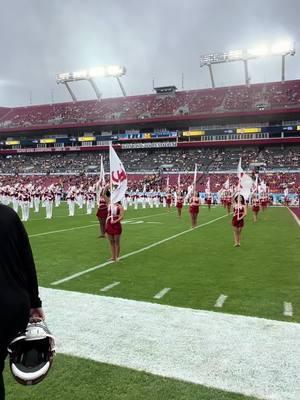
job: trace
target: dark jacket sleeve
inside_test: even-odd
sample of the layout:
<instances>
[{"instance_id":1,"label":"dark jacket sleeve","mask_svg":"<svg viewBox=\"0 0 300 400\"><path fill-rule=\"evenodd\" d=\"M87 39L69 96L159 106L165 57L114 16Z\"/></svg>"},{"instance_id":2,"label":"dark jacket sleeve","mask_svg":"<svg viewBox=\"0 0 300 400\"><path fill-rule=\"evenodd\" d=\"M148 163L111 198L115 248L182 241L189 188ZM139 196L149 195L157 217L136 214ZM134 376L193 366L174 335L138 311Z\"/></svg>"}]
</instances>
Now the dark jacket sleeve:
<instances>
[{"instance_id":1,"label":"dark jacket sleeve","mask_svg":"<svg viewBox=\"0 0 300 400\"><path fill-rule=\"evenodd\" d=\"M28 236L24 226L17 215L17 221L19 238L20 252L22 257L23 265L23 270L26 282L27 289L31 304L31 308L36 308L41 307L42 303L39 297L38 284L35 265L30 244Z\"/></svg>"}]
</instances>

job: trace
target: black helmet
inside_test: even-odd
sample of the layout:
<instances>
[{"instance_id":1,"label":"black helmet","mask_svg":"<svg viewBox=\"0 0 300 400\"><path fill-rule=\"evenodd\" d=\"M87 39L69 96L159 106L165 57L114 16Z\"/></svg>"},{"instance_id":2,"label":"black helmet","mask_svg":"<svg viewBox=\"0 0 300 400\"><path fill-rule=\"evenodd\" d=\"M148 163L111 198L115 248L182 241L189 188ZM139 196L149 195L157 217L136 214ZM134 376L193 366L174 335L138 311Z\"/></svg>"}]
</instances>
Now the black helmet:
<instances>
[{"instance_id":1,"label":"black helmet","mask_svg":"<svg viewBox=\"0 0 300 400\"><path fill-rule=\"evenodd\" d=\"M8 347L8 351L10 360L10 368L13 376L19 384L28 385L33 385L42 381L46 376L51 366L55 352L55 341L54 337L50 332L45 322L39 319L34 319L29 322L25 331L12 340Z\"/></svg>"}]
</instances>

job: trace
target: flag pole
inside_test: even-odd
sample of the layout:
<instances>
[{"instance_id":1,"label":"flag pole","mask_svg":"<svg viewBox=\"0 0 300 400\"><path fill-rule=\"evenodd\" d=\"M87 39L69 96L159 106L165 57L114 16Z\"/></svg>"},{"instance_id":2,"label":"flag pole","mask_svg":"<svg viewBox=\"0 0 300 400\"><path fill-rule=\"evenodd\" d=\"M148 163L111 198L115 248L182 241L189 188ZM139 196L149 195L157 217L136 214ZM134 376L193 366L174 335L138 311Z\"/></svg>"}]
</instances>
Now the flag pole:
<instances>
[{"instance_id":1,"label":"flag pole","mask_svg":"<svg viewBox=\"0 0 300 400\"><path fill-rule=\"evenodd\" d=\"M111 216L112 214L112 176L111 165L112 149L112 143L110 140L109 147L109 151L110 167L110 200Z\"/></svg>"},{"instance_id":2,"label":"flag pole","mask_svg":"<svg viewBox=\"0 0 300 400\"><path fill-rule=\"evenodd\" d=\"M240 156L238 171L238 210L237 217L239 221L239 217L240 201L240 191L241 181L240 183L241 179L241 158Z\"/></svg>"},{"instance_id":3,"label":"flag pole","mask_svg":"<svg viewBox=\"0 0 300 400\"><path fill-rule=\"evenodd\" d=\"M194 187L194 192L196 192L196 186L197 172L197 163L195 163L194 179L193 185Z\"/></svg>"}]
</instances>

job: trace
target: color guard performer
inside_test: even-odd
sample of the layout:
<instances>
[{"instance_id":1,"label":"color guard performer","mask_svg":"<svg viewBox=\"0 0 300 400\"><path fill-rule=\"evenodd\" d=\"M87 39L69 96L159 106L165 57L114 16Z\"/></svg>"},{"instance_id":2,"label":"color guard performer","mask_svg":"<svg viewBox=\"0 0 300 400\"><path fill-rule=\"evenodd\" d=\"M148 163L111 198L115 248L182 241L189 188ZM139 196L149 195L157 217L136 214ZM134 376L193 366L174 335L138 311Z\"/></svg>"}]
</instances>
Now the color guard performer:
<instances>
[{"instance_id":1,"label":"color guard performer","mask_svg":"<svg viewBox=\"0 0 300 400\"><path fill-rule=\"evenodd\" d=\"M195 228L197 225L197 221L199 210L200 203L199 194L195 192L194 191L193 195L190 200L189 211L191 218L192 228Z\"/></svg>"},{"instance_id":2,"label":"color guard performer","mask_svg":"<svg viewBox=\"0 0 300 400\"><path fill-rule=\"evenodd\" d=\"M182 212L183 205L184 201L184 198L181 192L178 192L177 196L176 209L177 207L178 216L180 219Z\"/></svg>"},{"instance_id":3,"label":"color guard performer","mask_svg":"<svg viewBox=\"0 0 300 400\"><path fill-rule=\"evenodd\" d=\"M234 243L235 241L234 247L239 247L240 245L241 234L244 224L244 219L247 214L247 208L246 206L244 197L241 195L236 195L234 199L232 223L234 235Z\"/></svg>"},{"instance_id":4,"label":"color guard performer","mask_svg":"<svg viewBox=\"0 0 300 400\"><path fill-rule=\"evenodd\" d=\"M110 243L112 257L111 258L112 261L118 261L120 254L120 241L122 230L121 220L123 219L124 215L124 210L122 206L121 202L114 204L110 204L108 208L108 215L106 221L106 225L105 230L108 239Z\"/></svg>"},{"instance_id":5,"label":"color guard performer","mask_svg":"<svg viewBox=\"0 0 300 400\"><path fill-rule=\"evenodd\" d=\"M105 186L100 192L99 202L98 209L96 215L98 219L100 226L100 233L99 238L104 238L105 236L105 228L106 222L108 215L108 205L110 196L110 192L108 188L108 186Z\"/></svg>"},{"instance_id":6,"label":"color guard performer","mask_svg":"<svg viewBox=\"0 0 300 400\"><path fill-rule=\"evenodd\" d=\"M208 210L211 211L212 197L210 193L209 192L206 196L206 197L205 201L208 207Z\"/></svg>"},{"instance_id":7,"label":"color guard performer","mask_svg":"<svg viewBox=\"0 0 300 400\"><path fill-rule=\"evenodd\" d=\"M230 214L231 212L232 201L232 197L230 191L228 191L227 193L226 191L225 202L227 210L227 213Z\"/></svg>"},{"instance_id":8,"label":"color guard performer","mask_svg":"<svg viewBox=\"0 0 300 400\"><path fill-rule=\"evenodd\" d=\"M262 211L265 211L267 208L268 203L268 199L266 193L263 193L261 194L260 203Z\"/></svg>"},{"instance_id":9,"label":"color guard performer","mask_svg":"<svg viewBox=\"0 0 300 400\"><path fill-rule=\"evenodd\" d=\"M172 201L172 196L171 192L168 192L166 195L166 206L169 212L170 212Z\"/></svg>"}]
</instances>

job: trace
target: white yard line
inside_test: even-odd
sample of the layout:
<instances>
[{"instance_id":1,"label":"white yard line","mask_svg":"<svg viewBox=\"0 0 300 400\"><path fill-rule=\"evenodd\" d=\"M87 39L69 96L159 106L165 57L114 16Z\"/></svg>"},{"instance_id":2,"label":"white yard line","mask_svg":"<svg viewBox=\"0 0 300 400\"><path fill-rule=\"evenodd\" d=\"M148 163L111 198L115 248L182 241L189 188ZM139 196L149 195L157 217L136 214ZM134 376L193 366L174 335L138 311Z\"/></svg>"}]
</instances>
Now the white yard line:
<instances>
[{"instance_id":1,"label":"white yard line","mask_svg":"<svg viewBox=\"0 0 300 400\"><path fill-rule=\"evenodd\" d=\"M268 400L300 400L300 382L299 378L300 364L300 324L227 314L215 312L182 308L97 295L86 294L75 292L41 288L41 293L49 327L57 339L57 352L119 366L198 384Z\"/></svg>"},{"instance_id":2,"label":"white yard line","mask_svg":"<svg viewBox=\"0 0 300 400\"><path fill-rule=\"evenodd\" d=\"M153 297L155 299L160 299L172 289L170 288L164 288Z\"/></svg>"},{"instance_id":3,"label":"white yard line","mask_svg":"<svg viewBox=\"0 0 300 400\"><path fill-rule=\"evenodd\" d=\"M137 217L130 218L130 220L141 219L155 217L155 216L168 215L172 213L174 213L177 211L173 211L169 212L166 212L150 215L141 216ZM70 219L80 216L85 216L87 217L92 215L84 213L77 214L75 213L74 217L71 217L67 215L61 216L62 215L56 216L52 216L54 217L51 219L55 220L57 218L72 218ZM34 221L45 220L45 216L44 218L29 218L29 221L27 222ZM94 213L96 214L96 208ZM125 210L125 214L126 216L126 212ZM95 219L96 221L96 217L95 215Z\"/></svg>"},{"instance_id":4,"label":"white yard line","mask_svg":"<svg viewBox=\"0 0 300 400\"><path fill-rule=\"evenodd\" d=\"M33 234L29 235L29 238L35 237L48 235L58 233L64 232L71 231L75 230L88 228L99 224L89 224L91 225L86 225L78 227L68 228L59 230L51 231L35 234Z\"/></svg>"},{"instance_id":5,"label":"white yard line","mask_svg":"<svg viewBox=\"0 0 300 400\"><path fill-rule=\"evenodd\" d=\"M100 289L101 292L105 292L120 284L120 282L113 282L113 283L104 287Z\"/></svg>"},{"instance_id":6,"label":"white yard line","mask_svg":"<svg viewBox=\"0 0 300 400\"><path fill-rule=\"evenodd\" d=\"M71 218L71 219L75 217L82 216L87 216L89 215L85 213L81 213L79 214L75 214L74 217L70 217L69 215L63 215L53 216L52 220L55 220L57 218ZM34 221L45 220L45 216L44 218L28 218L30 219L26 222Z\"/></svg>"},{"instance_id":7,"label":"white yard line","mask_svg":"<svg viewBox=\"0 0 300 400\"><path fill-rule=\"evenodd\" d=\"M228 297L229 296L225 295L221 294L217 300L214 306L218 308L222 308L225 302Z\"/></svg>"},{"instance_id":8,"label":"white yard line","mask_svg":"<svg viewBox=\"0 0 300 400\"><path fill-rule=\"evenodd\" d=\"M199 225L195 228L191 228L156 242L137 250L126 254L120 257L120 259L125 259L129 257L150 249L164 243L191 232L204 226L206 226L226 217L227 217L227 214L209 221L205 223ZM51 285L58 285L65 282L79 277L83 275L101 268L113 263L113 261L108 261L103 263L87 269L51 283Z\"/></svg>"},{"instance_id":9,"label":"white yard line","mask_svg":"<svg viewBox=\"0 0 300 400\"><path fill-rule=\"evenodd\" d=\"M150 218L152 217L164 215L166 216L176 212L177 211L173 211L169 212L165 211L166 212L150 215L142 216L130 218L130 220L133 220L138 219L142 220L146 218ZM125 210L125 214L126 216L126 212Z\"/></svg>"},{"instance_id":10,"label":"white yard line","mask_svg":"<svg viewBox=\"0 0 300 400\"><path fill-rule=\"evenodd\" d=\"M285 316L292 317L293 315L293 308L292 303L288 302L284 302L284 308L283 315Z\"/></svg>"},{"instance_id":11,"label":"white yard line","mask_svg":"<svg viewBox=\"0 0 300 400\"><path fill-rule=\"evenodd\" d=\"M300 227L300 221L297 215L288 207L287 207L289 211L295 220L299 227Z\"/></svg>"}]
</instances>

